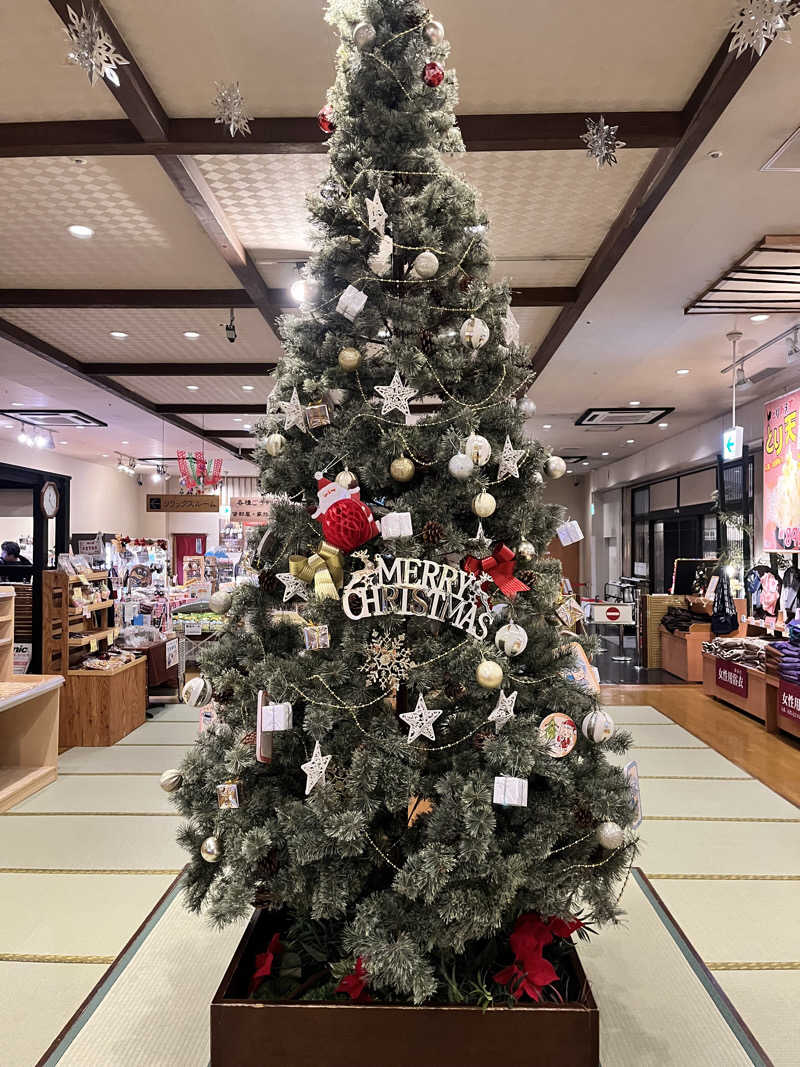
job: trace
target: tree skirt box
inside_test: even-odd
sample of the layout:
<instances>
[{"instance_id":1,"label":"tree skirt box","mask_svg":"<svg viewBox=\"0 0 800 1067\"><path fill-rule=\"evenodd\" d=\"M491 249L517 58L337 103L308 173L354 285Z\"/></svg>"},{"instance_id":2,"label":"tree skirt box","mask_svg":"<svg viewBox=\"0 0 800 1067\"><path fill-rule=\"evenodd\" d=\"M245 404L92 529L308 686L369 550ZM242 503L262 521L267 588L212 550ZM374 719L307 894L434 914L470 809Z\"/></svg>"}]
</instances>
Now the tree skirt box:
<instances>
[{"instance_id":1,"label":"tree skirt box","mask_svg":"<svg viewBox=\"0 0 800 1067\"><path fill-rule=\"evenodd\" d=\"M578 1002L483 1009L476 1007L294 1002L268 1003L246 999L249 981L255 969L255 954L264 951L275 928L275 914L256 910L211 1004L211 1067L352 1067L355 1063L386 1067L488 1067L492 1065L529 1063L542 1067L597 1067L599 1060L599 1012L576 952L570 957L574 987L582 992Z\"/></svg>"}]
</instances>

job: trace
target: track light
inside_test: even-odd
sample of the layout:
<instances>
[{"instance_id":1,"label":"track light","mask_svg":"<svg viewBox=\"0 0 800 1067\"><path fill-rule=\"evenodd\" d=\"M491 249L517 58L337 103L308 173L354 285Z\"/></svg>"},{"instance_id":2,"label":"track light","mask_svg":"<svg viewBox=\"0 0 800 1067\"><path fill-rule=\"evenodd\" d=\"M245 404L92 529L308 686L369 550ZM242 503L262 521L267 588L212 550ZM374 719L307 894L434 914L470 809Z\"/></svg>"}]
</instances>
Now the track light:
<instances>
[{"instance_id":1,"label":"track light","mask_svg":"<svg viewBox=\"0 0 800 1067\"><path fill-rule=\"evenodd\" d=\"M793 365L800 362L800 326L787 338L788 351L787 352L786 361L787 365Z\"/></svg>"},{"instance_id":2,"label":"track light","mask_svg":"<svg viewBox=\"0 0 800 1067\"><path fill-rule=\"evenodd\" d=\"M233 307L230 310L230 318L228 324L219 324L224 326L226 337L230 343L234 343L237 338L237 333L235 323L235 313Z\"/></svg>"}]
</instances>

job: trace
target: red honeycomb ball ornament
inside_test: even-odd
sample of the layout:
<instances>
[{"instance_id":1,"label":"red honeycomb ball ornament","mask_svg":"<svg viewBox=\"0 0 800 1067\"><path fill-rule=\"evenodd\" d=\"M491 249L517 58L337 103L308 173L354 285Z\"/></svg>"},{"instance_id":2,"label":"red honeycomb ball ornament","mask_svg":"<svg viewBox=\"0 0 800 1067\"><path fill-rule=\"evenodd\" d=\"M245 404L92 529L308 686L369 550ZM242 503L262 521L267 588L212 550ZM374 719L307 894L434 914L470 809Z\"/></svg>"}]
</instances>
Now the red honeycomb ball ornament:
<instances>
[{"instance_id":1,"label":"red honeycomb ball ornament","mask_svg":"<svg viewBox=\"0 0 800 1067\"><path fill-rule=\"evenodd\" d=\"M318 124L322 132L326 134L331 134L335 131L336 127L333 108L331 104L326 104L320 110L317 117Z\"/></svg>"},{"instance_id":2,"label":"red honeycomb ball ornament","mask_svg":"<svg viewBox=\"0 0 800 1067\"><path fill-rule=\"evenodd\" d=\"M425 65L422 76L423 80L427 86L435 88L439 86L443 82L445 75L445 71L442 65L434 60Z\"/></svg>"},{"instance_id":3,"label":"red honeycomb ball ornament","mask_svg":"<svg viewBox=\"0 0 800 1067\"><path fill-rule=\"evenodd\" d=\"M350 552L364 544L377 535L378 531L370 509L365 505L351 498L335 501L320 518L324 540L345 552Z\"/></svg>"}]
</instances>

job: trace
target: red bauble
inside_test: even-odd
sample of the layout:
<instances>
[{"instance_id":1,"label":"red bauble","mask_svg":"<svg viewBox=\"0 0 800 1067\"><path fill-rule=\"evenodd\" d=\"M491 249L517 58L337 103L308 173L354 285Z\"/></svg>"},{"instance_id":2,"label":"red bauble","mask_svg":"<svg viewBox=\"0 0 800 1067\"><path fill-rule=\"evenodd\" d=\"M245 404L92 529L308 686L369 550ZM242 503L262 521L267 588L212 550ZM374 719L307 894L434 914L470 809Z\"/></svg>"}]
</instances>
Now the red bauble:
<instances>
[{"instance_id":1,"label":"red bauble","mask_svg":"<svg viewBox=\"0 0 800 1067\"><path fill-rule=\"evenodd\" d=\"M326 104L319 112L317 118L318 124L323 133L327 134L331 134L335 131L336 127L333 108L330 104Z\"/></svg>"},{"instance_id":2,"label":"red bauble","mask_svg":"<svg viewBox=\"0 0 800 1067\"><path fill-rule=\"evenodd\" d=\"M431 61L425 65L422 76L424 83L430 87L438 87L443 82L445 75L445 71L442 65L435 61Z\"/></svg>"},{"instance_id":3,"label":"red bauble","mask_svg":"<svg viewBox=\"0 0 800 1067\"><path fill-rule=\"evenodd\" d=\"M379 530L370 510L366 505L351 498L335 501L320 518L324 540L345 552L350 552L377 536Z\"/></svg>"}]
</instances>

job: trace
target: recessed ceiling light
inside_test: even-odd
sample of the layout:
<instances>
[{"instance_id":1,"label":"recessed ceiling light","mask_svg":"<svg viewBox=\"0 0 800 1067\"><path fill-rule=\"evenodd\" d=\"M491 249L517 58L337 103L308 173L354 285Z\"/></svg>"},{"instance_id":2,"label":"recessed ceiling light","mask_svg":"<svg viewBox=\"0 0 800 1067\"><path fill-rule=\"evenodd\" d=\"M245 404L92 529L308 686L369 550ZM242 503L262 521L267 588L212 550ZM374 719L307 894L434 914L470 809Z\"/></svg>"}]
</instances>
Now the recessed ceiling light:
<instances>
[{"instance_id":1,"label":"recessed ceiling light","mask_svg":"<svg viewBox=\"0 0 800 1067\"><path fill-rule=\"evenodd\" d=\"M552 425L550 424L544 424L543 427L544 430L548 430L552 429Z\"/></svg>"},{"instance_id":2,"label":"recessed ceiling light","mask_svg":"<svg viewBox=\"0 0 800 1067\"><path fill-rule=\"evenodd\" d=\"M200 387L196 385L187 385L187 389L191 391L197 391Z\"/></svg>"},{"instance_id":3,"label":"recessed ceiling light","mask_svg":"<svg viewBox=\"0 0 800 1067\"><path fill-rule=\"evenodd\" d=\"M68 441L64 440L60 440L59 444L66 445L68 444Z\"/></svg>"},{"instance_id":4,"label":"recessed ceiling light","mask_svg":"<svg viewBox=\"0 0 800 1067\"><path fill-rule=\"evenodd\" d=\"M669 424L670 423L664 422L658 424L659 428L668 428Z\"/></svg>"},{"instance_id":5,"label":"recessed ceiling light","mask_svg":"<svg viewBox=\"0 0 800 1067\"><path fill-rule=\"evenodd\" d=\"M243 422L242 421L242 418L240 418L236 417L238 418L233 418L233 421L239 423Z\"/></svg>"},{"instance_id":6,"label":"recessed ceiling light","mask_svg":"<svg viewBox=\"0 0 800 1067\"><path fill-rule=\"evenodd\" d=\"M182 334L185 338L193 340L199 338L200 334L195 331L186 331Z\"/></svg>"},{"instance_id":7,"label":"recessed ceiling light","mask_svg":"<svg viewBox=\"0 0 800 1067\"><path fill-rule=\"evenodd\" d=\"M20 402L12 402L12 406L15 407L23 407L24 405Z\"/></svg>"},{"instance_id":8,"label":"recessed ceiling light","mask_svg":"<svg viewBox=\"0 0 800 1067\"><path fill-rule=\"evenodd\" d=\"M252 424L244 424L243 428L246 429L250 429L252 428Z\"/></svg>"},{"instance_id":9,"label":"recessed ceiling light","mask_svg":"<svg viewBox=\"0 0 800 1067\"><path fill-rule=\"evenodd\" d=\"M128 334L122 331L115 330L110 332L110 336L116 339L126 339L128 336Z\"/></svg>"},{"instance_id":10,"label":"recessed ceiling light","mask_svg":"<svg viewBox=\"0 0 800 1067\"><path fill-rule=\"evenodd\" d=\"M252 385L243 385L242 388L245 391L253 391L255 387Z\"/></svg>"},{"instance_id":11,"label":"recessed ceiling light","mask_svg":"<svg viewBox=\"0 0 800 1067\"><path fill-rule=\"evenodd\" d=\"M750 316L750 321L756 323L767 321L770 317L770 314L757 314Z\"/></svg>"},{"instance_id":12,"label":"recessed ceiling light","mask_svg":"<svg viewBox=\"0 0 800 1067\"><path fill-rule=\"evenodd\" d=\"M102 458L108 458L109 456L109 454L102 454Z\"/></svg>"},{"instance_id":13,"label":"recessed ceiling light","mask_svg":"<svg viewBox=\"0 0 800 1067\"><path fill-rule=\"evenodd\" d=\"M130 442L126 440L122 440L121 443L124 445L126 445Z\"/></svg>"},{"instance_id":14,"label":"recessed ceiling light","mask_svg":"<svg viewBox=\"0 0 800 1067\"><path fill-rule=\"evenodd\" d=\"M73 157L71 160L75 165L84 166L88 163L87 159L79 157Z\"/></svg>"},{"instance_id":15,"label":"recessed ceiling light","mask_svg":"<svg viewBox=\"0 0 800 1067\"><path fill-rule=\"evenodd\" d=\"M689 374L691 370L687 369L683 368L684 369L679 369L676 371L676 375L680 376L684 376Z\"/></svg>"},{"instance_id":16,"label":"recessed ceiling light","mask_svg":"<svg viewBox=\"0 0 800 1067\"><path fill-rule=\"evenodd\" d=\"M91 238L94 234L94 230L87 226L81 225L70 225L68 228L68 232L74 237L81 239L86 239Z\"/></svg>"},{"instance_id":17,"label":"recessed ceiling light","mask_svg":"<svg viewBox=\"0 0 800 1067\"><path fill-rule=\"evenodd\" d=\"M304 280L300 279L291 284L290 291L292 299L299 303L304 301L306 294L306 285Z\"/></svg>"},{"instance_id":18,"label":"recessed ceiling light","mask_svg":"<svg viewBox=\"0 0 800 1067\"><path fill-rule=\"evenodd\" d=\"M587 461L583 461L582 464L582 466L589 466L589 462Z\"/></svg>"},{"instance_id":19,"label":"recessed ceiling light","mask_svg":"<svg viewBox=\"0 0 800 1067\"><path fill-rule=\"evenodd\" d=\"M609 454L609 452L605 451L600 454L604 457L607 457Z\"/></svg>"},{"instance_id":20,"label":"recessed ceiling light","mask_svg":"<svg viewBox=\"0 0 800 1067\"><path fill-rule=\"evenodd\" d=\"M715 160L720 158L724 155L722 150L712 150L706 153L707 157Z\"/></svg>"},{"instance_id":21,"label":"recessed ceiling light","mask_svg":"<svg viewBox=\"0 0 800 1067\"><path fill-rule=\"evenodd\" d=\"M573 474L574 473L572 469L569 469L565 472L569 475Z\"/></svg>"},{"instance_id":22,"label":"recessed ceiling light","mask_svg":"<svg viewBox=\"0 0 800 1067\"><path fill-rule=\"evenodd\" d=\"M626 443L629 445L631 445L635 443L635 440L633 439L627 439Z\"/></svg>"},{"instance_id":23,"label":"recessed ceiling light","mask_svg":"<svg viewBox=\"0 0 800 1067\"><path fill-rule=\"evenodd\" d=\"M641 401L635 400L637 401L630 401L628 402L629 406L634 407L641 406Z\"/></svg>"}]
</instances>

